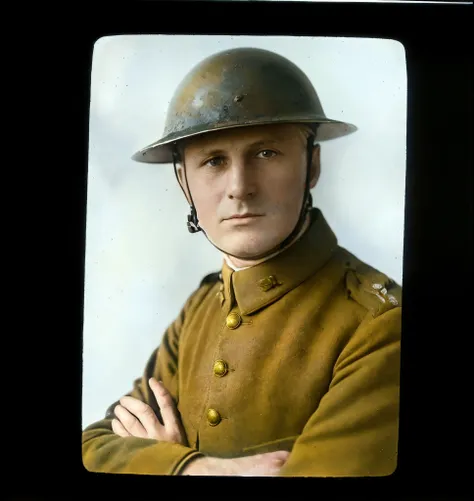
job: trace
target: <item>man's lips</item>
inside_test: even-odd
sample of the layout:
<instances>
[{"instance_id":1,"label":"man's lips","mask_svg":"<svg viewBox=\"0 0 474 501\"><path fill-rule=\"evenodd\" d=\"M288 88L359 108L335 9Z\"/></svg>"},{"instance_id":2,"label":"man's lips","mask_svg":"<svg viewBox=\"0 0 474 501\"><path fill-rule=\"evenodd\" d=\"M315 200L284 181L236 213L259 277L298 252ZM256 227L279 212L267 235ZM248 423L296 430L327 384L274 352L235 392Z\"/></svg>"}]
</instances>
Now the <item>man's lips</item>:
<instances>
[{"instance_id":1,"label":"man's lips","mask_svg":"<svg viewBox=\"0 0 474 501\"><path fill-rule=\"evenodd\" d=\"M243 219L250 218L259 217L263 216L261 214L251 213L247 213L243 214L235 214L228 218L226 218L226 220L237 219Z\"/></svg>"}]
</instances>

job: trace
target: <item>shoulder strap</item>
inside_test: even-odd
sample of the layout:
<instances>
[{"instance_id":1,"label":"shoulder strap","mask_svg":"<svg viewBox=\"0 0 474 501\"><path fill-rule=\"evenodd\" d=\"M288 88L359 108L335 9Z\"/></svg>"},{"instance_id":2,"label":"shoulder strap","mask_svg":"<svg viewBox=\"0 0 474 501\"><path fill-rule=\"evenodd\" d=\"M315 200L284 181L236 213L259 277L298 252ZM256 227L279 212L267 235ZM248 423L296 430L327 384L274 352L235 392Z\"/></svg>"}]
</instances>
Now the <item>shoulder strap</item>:
<instances>
[{"instance_id":1,"label":"shoulder strap","mask_svg":"<svg viewBox=\"0 0 474 501\"><path fill-rule=\"evenodd\" d=\"M345 284L348 296L369 310L375 318L376 317L391 309L401 306L402 290L400 286L386 275L378 271L363 263L359 263L355 268L350 268L346 271Z\"/></svg>"}]
</instances>

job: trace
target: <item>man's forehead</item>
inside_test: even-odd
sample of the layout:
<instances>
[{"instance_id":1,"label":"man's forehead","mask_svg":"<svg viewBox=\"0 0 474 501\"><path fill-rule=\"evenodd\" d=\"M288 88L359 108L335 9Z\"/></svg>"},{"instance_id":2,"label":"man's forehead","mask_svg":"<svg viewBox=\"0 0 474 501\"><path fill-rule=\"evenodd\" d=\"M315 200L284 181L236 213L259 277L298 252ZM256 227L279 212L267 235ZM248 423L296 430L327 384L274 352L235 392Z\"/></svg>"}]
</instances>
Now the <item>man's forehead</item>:
<instances>
[{"instance_id":1,"label":"man's forehead","mask_svg":"<svg viewBox=\"0 0 474 501\"><path fill-rule=\"evenodd\" d=\"M269 125L246 126L229 129L210 132L190 139L187 145L192 146L200 150L203 149L215 148L229 144L237 140L250 143L259 142L270 142L274 143L292 141L298 136L303 137L306 127L298 124L271 124Z\"/></svg>"}]
</instances>

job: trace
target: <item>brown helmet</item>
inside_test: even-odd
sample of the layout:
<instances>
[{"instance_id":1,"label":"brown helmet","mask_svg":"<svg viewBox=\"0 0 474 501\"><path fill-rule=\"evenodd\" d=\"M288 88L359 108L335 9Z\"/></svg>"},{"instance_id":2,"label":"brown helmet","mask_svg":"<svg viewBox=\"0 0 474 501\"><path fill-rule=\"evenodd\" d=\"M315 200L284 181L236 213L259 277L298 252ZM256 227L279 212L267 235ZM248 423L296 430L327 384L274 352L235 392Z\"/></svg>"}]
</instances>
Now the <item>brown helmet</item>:
<instances>
[{"instance_id":1,"label":"brown helmet","mask_svg":"<svg viewBox=\"0 0 474 501\"><path fill-rule=\"evenodd\" d=\"M294 63L283 57L270 51L256 48L236 48L211 55L196 65L185 77L176 90L168 108L163 137L135 153L132 158L137 161L151 163L171 163L173 159L172 153L176 142L203 133L236 127L280 123L305 123L317 127L315 141L322 141L346 135L358 129L354 125L326 117L316 91L308 78Z\"/></svg>"}]
</instances>

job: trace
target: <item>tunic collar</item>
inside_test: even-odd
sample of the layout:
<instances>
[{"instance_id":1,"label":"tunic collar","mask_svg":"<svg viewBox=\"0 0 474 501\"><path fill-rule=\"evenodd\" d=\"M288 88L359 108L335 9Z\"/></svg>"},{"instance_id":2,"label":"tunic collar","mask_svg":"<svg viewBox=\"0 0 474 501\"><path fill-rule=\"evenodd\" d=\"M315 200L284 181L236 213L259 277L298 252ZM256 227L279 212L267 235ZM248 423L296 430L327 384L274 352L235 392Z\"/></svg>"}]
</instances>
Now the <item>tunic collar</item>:
<instances>
[{"instance_id":1,"label":"tunic collar","mask_svg":"<svg viewBox=\"0 0 474 501\"><path fill-rule=\"evenodd\" d=\"M329 226L320 210L314 207L311 211L311 222L307 231L293 244L289 248L272 258L254 266L237 271L233 271L224 260L221 276L223 283L223 291L226 299L230 299L230 303L236 302L239 309L243 315L248 315L274 302L303 282L326 264L338 246L337 238Z\"/></svg>"}]
</instances>

